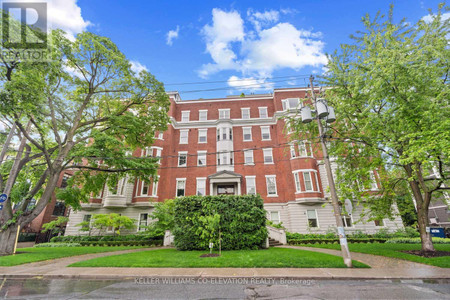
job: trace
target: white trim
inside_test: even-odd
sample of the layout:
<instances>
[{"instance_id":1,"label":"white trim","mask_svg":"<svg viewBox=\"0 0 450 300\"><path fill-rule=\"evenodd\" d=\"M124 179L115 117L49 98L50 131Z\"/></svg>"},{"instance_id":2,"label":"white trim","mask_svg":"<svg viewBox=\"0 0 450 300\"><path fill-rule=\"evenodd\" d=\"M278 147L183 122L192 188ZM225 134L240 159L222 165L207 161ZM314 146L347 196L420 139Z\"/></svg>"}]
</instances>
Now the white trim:
<instances>
[{"instance_id":1,"label":"white trim","mask_svg":"<svg viewBox=\"0 0 450 300\"><path fill-rule=\"evenodd\" d=\"M250 107L244 107L240 108L241 110L241 118L242 120L246 120L251 119L251 111ZM248 111L248 118L244 118L244 111Z\"/></svg>"},{"instance_id":2,"label":"white trim","mask_svg":"<svg viewBox=\"0 0 450 300\"><path fill-rule=\"evenodd\" d=\"M267 119L269 118L268 111L268 107L266 106L264 107L258 107L259 117L261 119ZM265 109L267 117L263 118L265 117L261 117L261 109Z\"/></svg>"},{"instance_id":3,"label":"white trim","mask_svg":"<svg viewBox=\"0 0 450 300\"><path fill-rule=\"evenodd\" d=\"M206 167L207 165L207 151L203 150L199 151L197 151L197 166L200 167ZM205 163L204 165L200 165L199 162L199 157L201 153L203 157L203 154L205 159Z\"/></svg>"},{"instance_id":4,"label":"white trim","mask_svg":"<svg viewBox=\"0 0 450 300\"><path fill-rule=\"evenodd\" d=\"M208 110L206 109L202 109L198 111L199 113L199 120L197 121L203 122L208 121ZM201 112L206 112L206 118L205 120L201 120L200 117Z\"/></svg>"},{"instance_id":5,"label":"white trim","mask_svg":"<svg viewBox=\"0 0 450 300\"><path fill-rule=\"evenodd\" d=\"M189 129L180 129L180 135L179 144L188 144L189 142ZM182 142L182 132L186 132L187 134L186 138L186 142Z\"/></svg>"},{"instance_id":6,"label":"white trim","mask_svg":"<svg viewBox=\"0 0 450 300\"><path fill-rule=\"evenodd\" d=\"M280 224L281 222L281 215L279 210L275 211L276 210L272 210L270 211L269 212L269 217L270 221L272 221L273 223L272 217L272 213L277 213L278 217L278 223L274 223L276 224Z\"/></svg>"},{"instance_id":7,"label":"white trim","mask_svg":"<svg viewBox=\"0 0 450 300\"><path fill-rule=\"evenodd\" d=\"M240 101L238 102L249 100L272 100L274 99L273 95L266 95L268 96L264 96L251 98L244 97L234 98L226 99L228 98L217 98L197 100L185 100L179 101L181 102L176 101L177 104L185 104L196 103L215 102L225 102Z\"/></svg>"},{"instance_id":8,"label":"white trim","mask_svg":"<svg viewBox=\"0 0 450 300\"><path fill-rule=\"evenodd\" d=\"M219 117L218 119L221 120L227 120L231 119L231 114L230 110L232 109L228 108L226 109L218 109ZM225 112L226 110L228 113L228 118L221 118L220 115L221 117L221 112Z\"/></svg>"},{"instance_id":9,"label":"white trim","mask_svg":"<svg viewBox=\"0 0 450 300\"><path fill-rule=\"evenodd\" d=\"M198 195L199 187L199 181L204 183L204 192L202 196L205 196L206 194L206 177L197 177L196 180L196 195Z\"/></svg>"},{"instance_id":10,"label":"white trim","mask_svg":"<svg viewBox=\"0 0 450 300\"><path fill-rule=\"evenodd\" d=\"M198 131L198 143L201 144L206 144L208 141L208 128L199 128ZM206 138L204 142L200 141L200 132L205 132L205 138Z\"/></svg>"},{"instance_id":11,"label":"white trim","mask_svg":"<svg viewBox=\"0 0 450 300\"><path fill-rule=\"evenodd\" d=\"M151 185L147 183L147 193L144 194L143 192L144 186L146 183L145 181L141 180L141 190L140 195L141 197L148 196L149 194L150 186Z\"/></svg>"},{"instance_id":12,"label":"white trim","mask_svg":"<svg viewBox=\"0 0 450 300\"><path fill-rule=\"evenodd\" d=\"M185 123L190 121L190 110L184 110L186 111L181 111L181 122ZM187 121L183 121L183 115L186 114L187 114Z\"/></svg>"},{"instance_id":13,"label":"white trim","mask_svg":"<svg viewBox=\"0 0 450 300\"><path fill-rule=\"evenodd\" d=\"M270 141L271 139L271 137L270 126L260 126L261 134L261 140L264 141ZM263 134L263 129L267 129L268 131L269 138L268 139L264 139Z\"/></svg>"},{"instance_id":14,"label":"white trim","mask_svg":"<svg viewBox=\"0 0 450 300\"><path fill-rule=\"evenodd\" d=\"M175 193L175 197L180 197L177 195L178 189L178 182L179 182L183 181L184 183L184 194L183 196L187 195L186 194L186 178L176 178L176 184Z\"/></svg>"},{"instance_id":15,"label":"white trim","mask_svg":"<svg viewBox=\"0 0 450 300\"><path fill-rule=\"evenodd\" d=\"M252 131L252 127L242 127L243 135L243 142L251 142L252 140L252 135L253 137ZM250 129L250 139L246 140L245 137L245 130L247 130Z\"/></svg>"},{"instance_id":16,"label":"white trim","mask_svg":"<svg viewBox=\"0 0 450 300\"><path fill-rule=\"evenodd\" d=\"M253 149L246 149L242 152L244 152L244 165L254 165L254 156ZM246 153L251 153L252 162L251 163L247 163L246 160Z\"/></svg>"},{"instance_id":17,"label":"white trim","mask_svg":"<svg viewBox=\"0 0 450 300\"><path fill-rule=\"evenodd\" d=\"M320 228L320 225L318 215L317 209L308 209L306 211L307 220L307 224L308 228ZM309 225L308 210L312 211L314 210L315 212L315 217L316 217L315 219L317 223L317 227L310 227Z\"/></svg>"},{"instance_id":18,"label":"white trim","mask_svg":"<svg viewBox=\"0 0 450 300\"><path fill-rule=\"evenodd\" d=\"M254 194L250 194L251 195L255 195L257 194L256 183L256 177L255 175L251 175L249 176L245 176L246 184L246 193L248 196L249 192L248 194L249 187L248 183L248 179L253 179L254 183L255 194L254 192Z\"/></svg>"},{"instance_id":19,"label":"white trim","mask_svg":"<svg viewBox=\"0 0 450 300\"><path fill-rule=\"evenodd\" d=\"M273 148L264 148L262 149L263 151L263 156L264 164L274 164L273 152ZM271 162L266 162L265 158L266 156L265 151L270 151Z\"/></svg>"},{"instance_id":20,"label":"white trim","mask_svg":"<svg viewBox=\"0 0 450 300\"><path fill-rule=\"evenodd\" d=\"M178 160L177 167L187 167L187 162L188 154L187 156L188 152L186 151L179 151L178 154ZM185 165L180 165L180 159L181 155L186 155L186 160Z\"/></svg>"},{"instance_id":21,"label":"white trim","mask_svg":"<svg viewBox=\"0 0 450 300\"><path fill-rule=\"evenodd\" d=\"M141 215L146 214L147 214L147 216L146 225L143 226L148 226L149 214L149 213L140 212L139 215L138 221L137 232L141 232L140 227Z\"/></svg>"},{"instance_id":22,"label":"white trim","mask_svg":"<svg viewBox=\"0 0 450 300\"><path fill-rule=\"evenodd\" d=\"M266 187L267 197L278 197L277 188L276 175L265 175L266 181ZM269 178L273 178L275 179L274 184L275 182L275 194L269 194L268 184L267 179Z\"/></svg>"},{"instance_id":23,"label":"white trim","mask_svg":"<svg viewBox=\"0 0 450 300\"><path fill-rule=\"evenodd\" d=\"M153 180L152 189L152 195L150 196L154 197L157 197L158 190L158 186L160 175L157 175L158 180L156 181Z\"/></svg>"}]
</instances>

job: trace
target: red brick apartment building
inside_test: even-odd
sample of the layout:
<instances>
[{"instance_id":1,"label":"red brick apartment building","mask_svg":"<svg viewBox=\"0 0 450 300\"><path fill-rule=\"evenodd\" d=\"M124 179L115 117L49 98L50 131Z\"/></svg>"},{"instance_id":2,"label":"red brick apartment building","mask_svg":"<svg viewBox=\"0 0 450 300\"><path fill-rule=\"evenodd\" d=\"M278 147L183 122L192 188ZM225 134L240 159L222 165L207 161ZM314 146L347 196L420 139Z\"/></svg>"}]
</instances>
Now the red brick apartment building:
<instances>
[{"instance_id":1,"label":"red brick apartment building","mask_svg":"<svg viewBox=\"0 0 450 300\"><path fill-rule=\"evenodd\" d=\"M136 155L146 155L160 157L159 181L148 185L140 181L123 179L114 191L105 188L101 195L83 206L81 211L71 213L66 231L66 235L77 235L81 233L76 225L91 218L93 214L115 212L135 219L137 223L137 230L142 230L142 226L151 221L149 217L155 202L186 195L251 194L260 194L264 200L268 218L276 223L282 222L288 231L305 233L312 232L325 232L335 227L325 170L318 145L305 141L292 143L285 129L285 122L281 117L293 113L300 104L308 88L290 88L288 89L275 89L272 94L237 96L215 99L203 99L183 101L177 92L170 92L171 105L169 112L171 123L167 131L159 135L153 146L139 151ZM354 205L355 209L351 215L343 217L344 223L349 231L358 230L373 232L381 228L387 228L394 230L402 226L400 218L377 222L360 220L361 208ZM373 181L373 189L377 190L377 182Z\"/></svg>"}]
</instances>

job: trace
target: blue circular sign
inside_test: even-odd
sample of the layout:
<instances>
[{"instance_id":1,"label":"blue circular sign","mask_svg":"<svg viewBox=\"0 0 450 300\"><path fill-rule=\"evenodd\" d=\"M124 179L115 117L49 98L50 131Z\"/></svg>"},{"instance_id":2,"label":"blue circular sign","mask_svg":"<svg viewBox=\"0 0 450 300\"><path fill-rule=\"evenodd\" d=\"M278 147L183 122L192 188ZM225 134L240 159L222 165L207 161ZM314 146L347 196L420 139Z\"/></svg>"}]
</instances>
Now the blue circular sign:
<instances>
[{"instance_id":1,"label":"blue circular sign","mask_svg":"<svg viewBox=\"0 0 450 300\"><path fill-rule=\"evenodd\" d=\"M7 199L8 198L6 194L1 194L0 197L0 203L5 202Z\"/></svg>"}]
</instances>

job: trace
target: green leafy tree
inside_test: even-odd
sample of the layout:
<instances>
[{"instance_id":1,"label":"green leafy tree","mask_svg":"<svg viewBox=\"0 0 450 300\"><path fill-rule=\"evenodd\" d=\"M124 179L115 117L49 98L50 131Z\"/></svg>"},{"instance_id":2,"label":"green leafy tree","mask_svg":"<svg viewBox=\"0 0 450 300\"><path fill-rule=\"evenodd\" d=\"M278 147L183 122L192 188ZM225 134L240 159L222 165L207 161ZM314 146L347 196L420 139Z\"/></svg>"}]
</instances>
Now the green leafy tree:
<instances>
[{"instance_id":1,"label":"green leafy tree","mask_svg":"<svg viewBox=\"0 0 450 300\"><path fill-rule=\"evenodd\" d=\"M28 224L43 211L54 193L60 174L66 170L74 171L66 189L58 190L57 197L76 209L80 208L82 202L87 202L91 194L97 194L106 185L113 189L122 178L149 180L157 174L157 158L133 159L131 153L151 145L157 131L165 130L169 121L167 114L169 100L162 84L146 70L138 74L133 71L130 62L110 39L87 32L79 34L73 42L66 39L62 31L52 31L47 37L53 41L49 54L51 60L44 62L10 61L0 60L0 117L15 124L22 147L16 156L15 163L7 167L2 165L0 169L0 190L9 193L19 181L27 181L30 185L26 195L20 194L20 209L13 215L11 197L4 204L0 217L0 254L12 254L17 228ZM39 200L31 210L25 210L32 199ZM5 51L14 50L1 48Z\"/></svg>"},{"instance_id":2,"label":"green leafy tree","mask_svg":"<svg viewBox=\"0 0 450 300\"><path fill-rule=\"evenodd\" d=\"M63 227L68 221L69 220L68 217L63 217L61 216L56 219L42 225L42 232L44 233L50 231L52 235L53 234L56 234L62 232L63 228Z\"/></svg>"},{"instance_id":3,"label":"green leafy tree","mask_svg":"<svg viewBox=\"0 0 450 300\"><path fill-rule=\"evenodd\" d=\"M108 214L97 214L92 217L93 218L92 227L98 229L98 232L100 235L105 233L106 230L109 229L113 232L113 235L120 235L121 230L125 229L128 230L134 229L136 226L136 220L130 218L126 216L122 216L116 213L112 213Z\"/></svg>"},{"instance_id":4,"label":"green leafy tree","mask_svg":"<svg viewBox=\"0 0 450 300\"><path fill-rule=\"evenodd\" d=\"M175 199L170 199L163 202L156 203L154 210L151 215L151 218L156 221L152 223L148 226L148 231L152 232L156 236L163 236L166 230L172 231L174 227L174 219Z\"/></svg>"},{"instance_id":5,"label":"green leafy tree","mask_svg":"<svg viewBox=\"0 0 450 300\"><path fill-rule=\"evenodd\" d=\"M204 244L210 246L210 252L211 254L215 243L216 244L221 242L219 240L220 238L219 234L220 232L220 221L221 217L218 213L213 215L201 216L199 218L200 225L198 228L198 233L201 239L203 240Z\"/></svg>"},{"instance_id":6,"label":"green leafy tree","mask_svg":"<svg viewBox=\"0 0 450 300\"><path fill-rule=\"evenodd\" d=\"M93 228L92 229L91 222L89 221L83 221L78 224L74 225L81 228L79 230L83 232L88 232L88 236L91 236L91 232Z\"/></svg>"},{"instance_id":7,"label":"green leafy tree","mask_svg":"<svg viewBox=\"0 0 450 300\"><path fill-rule=\"evenodd\" d=\"M352 37L354 43L341 45L341 49L329 57L328 69L323 84L334 88L327 90L326 96L329 103L335 108L338 120L332 127L332 134L330 154L334 156L339 167L336 173L338 186L341 198L356 199L373 208L373 218L390 213L391 204L395 202L397 184L401 181L406 183L417 204L418 225L423 251L434 251L430 234L425 228L429 226L428 209L432 199L441 196L444 190L448 190L450 147L449 72L450 68L450 54L448 40L450 19L443 20L442 13L449 10L440 5L436 14L432 14L429 20L419 20L415 25L402 20L398 23L394 23L392 6L388 16L379 14L373 19L366 15L362 20L365 29ZM368 188L375 179L381 186L381 191L374 193ZM391 172L396 167L401 173Z\"/></svg>"}]
</instances>

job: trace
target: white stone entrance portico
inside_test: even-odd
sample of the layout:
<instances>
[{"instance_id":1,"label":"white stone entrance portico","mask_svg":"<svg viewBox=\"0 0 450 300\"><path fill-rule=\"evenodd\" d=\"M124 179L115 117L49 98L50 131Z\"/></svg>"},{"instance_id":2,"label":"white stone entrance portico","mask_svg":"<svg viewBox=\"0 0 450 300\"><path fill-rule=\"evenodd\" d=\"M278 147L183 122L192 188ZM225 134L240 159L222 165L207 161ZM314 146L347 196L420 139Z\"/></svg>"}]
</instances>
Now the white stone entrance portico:
<instances>
[{"instance_id":1,"label":"white stone entrance portico","mask_svg":"<svg viewBox=\"0 0 450 300\"><path fill-rule=\"evenodd\" d=\"M209 176L208 177L210 184L210 195L218 195L222 194L231 195L241 195L241 189L242 175L236 173L228 170L225 170L218 172Z\"/></svg>"}]
</instances>

